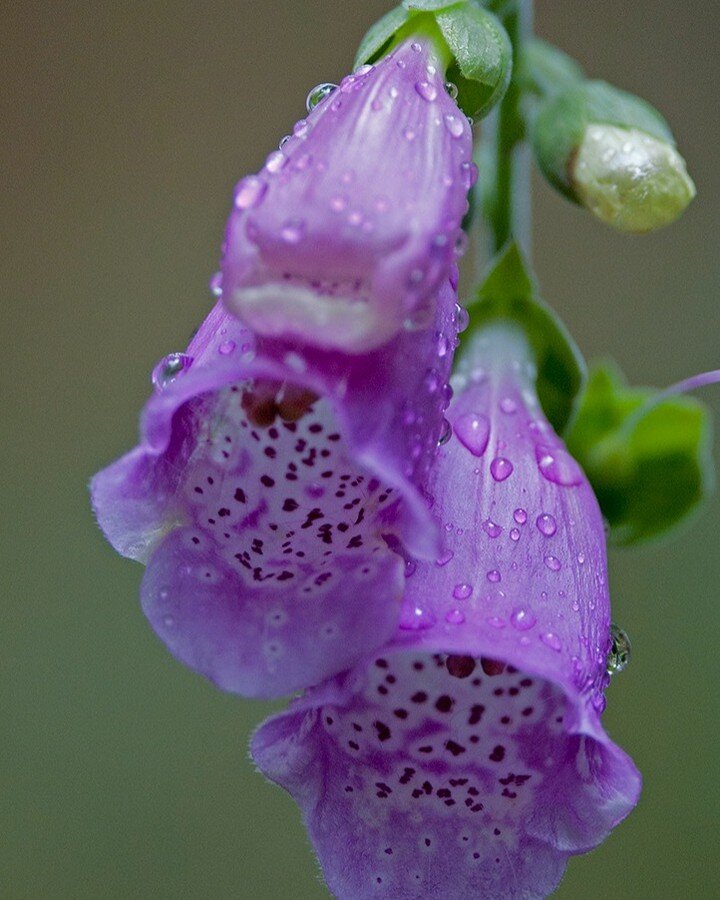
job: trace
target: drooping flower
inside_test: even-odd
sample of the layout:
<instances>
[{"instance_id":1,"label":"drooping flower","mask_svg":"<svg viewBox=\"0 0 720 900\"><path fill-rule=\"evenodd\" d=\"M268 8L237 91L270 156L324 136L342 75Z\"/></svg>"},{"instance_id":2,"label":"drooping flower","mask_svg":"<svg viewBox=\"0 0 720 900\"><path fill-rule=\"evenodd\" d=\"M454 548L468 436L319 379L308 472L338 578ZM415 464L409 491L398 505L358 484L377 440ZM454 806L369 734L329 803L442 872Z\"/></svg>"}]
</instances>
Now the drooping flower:
<instances>
[{"instance_id":1,"label":"drooping flower","mask_svg":"<svg viewBox=\"0 0 720 900\"><path fill-rule=\"evenodd\" d=\"M404 42L374 66L364 65L318 103L276 151L270 154L261 173L244 178L236 188L235 207L228 224L223 265L223 284L225 305L258 335L291 339L329 349L361 354L378 347L406 327L426 326L433 318L433 306L439 287L447 277L467 202L467 193L476 178L470 125L444 86L447 50L440 41L419 37Z\"/></svg>"},{"instance_id":2,"label":"drooping flower","mask_svg":"<svg viewBox=\"0 0 720 900\"><path fill-rule=\"evenodd\" d=\"M156 391L144 409L139 446L93 478L93 502L100 526L117 552L148 564L141 590L143 607L154 629L176 657L224 689L252 696L275 696L301 689L345 669L386 640L396 626L402 597L404 561L396 550L403 545L420 554L433 554L438 538L423 489L443 428L443 411L449 400L447 383L458 327L455 289L447 280L436 294L433 326L421 331L402 331L376 352L353 356L317 350L303 355L300 347L278 341L258 340L217 303L186 351L166 358L155 371Z\"/></svg>"},{"instance_id":3,"label":"drooping flower","mask_svg":"<svg viewBox=\"0 0 720 900\"><path fill-rule=\"evenodd\" d=\"M477 337L459 373L459 391L448 412L454 435L439 453L430 488L445 535L445 548L435 563L411 562L400 626L387 646L348 672L303 695L286 712L267 721L254 736L251 752L262 771L293 794L301 809L331 892L341 898L391 897L395 900L435 897L535 898L547 895L559 882L569 856L592 849L631 810L638 797L640 778L630 759L606 735L601 724L611 636L604 528L598 505L586 478L545 419L537 399L529 349L520 331L505 324L491 326Z\"/></svg>"}]
</instances>

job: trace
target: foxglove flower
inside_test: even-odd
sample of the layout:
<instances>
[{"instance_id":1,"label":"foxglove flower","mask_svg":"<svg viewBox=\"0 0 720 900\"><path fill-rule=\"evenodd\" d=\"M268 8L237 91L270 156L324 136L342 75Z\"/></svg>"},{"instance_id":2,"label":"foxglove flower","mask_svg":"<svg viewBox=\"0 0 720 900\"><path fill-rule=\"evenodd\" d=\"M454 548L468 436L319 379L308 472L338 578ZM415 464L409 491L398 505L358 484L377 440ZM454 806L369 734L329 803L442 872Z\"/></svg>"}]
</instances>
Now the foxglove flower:
<instances>
[{"instance_id":1,"label":"foxglove flower","mask_svg":"<svg viewBox=\"0 0 720 900\"><path fill-rule=\"evenodd\" d=\"M223 266L225 305L259 336L286 338L324 348L362 354L383 345L404 327L428 326L438 290L447 276L467 202L467 193L476 178L470 125L444 86L445 63L432 40L419 38L405 41L374 66L363 66L316 105L278 150L270 154L261 173L244 178L236 189L234 210L228 225Z\"/></svg>"},{"instance_id":2,"label":"foxglove flower","mask_svg":"<svg viewBox=\"0 0 720 900\"><path fill-rule=\"evenodd\" d=\"M630 810L638 798L640 778L630 759L606 736L600 721L611 639L604 528L599 508L586 478L545 419L537 399L529 351L522 334L505 324L492 326L476 338L459 374L460 390L448 413L455 435L440 452L431 486L447 544L435 563L411 562L400 626L385 648L348 672L303 695L286 712L267 721L255 735L251 751L262 772L288 790L299 803L331 891L340 898L391 897L395 900L436 897L534 898L547 895L558 884L569 856L595 847Z\"/></svg>"},{"instance_id":3,"label":"foxglove flower","mask_svg":"<svg viewBox=\"0 0 720 900\"><path fill-rule=\"evenodd\" d=\"M347 667L385 641L396 627L402 596L404 562L397 550L402 544L425 556L435 551L438 537L422 488L444 427L442 413L449 400L447 381L456 340L458 311L454 287L447 280L436 294L432 327L419 332L402 331L383 347L368 354L352 356L318 350L304 355L280 342L257 339L217 303L185 353L165 358L154 374L157 389L143 412L140 446L94 477L92 498L100 526L118 553L148 564L141 590L143 607L154 629L176 657L224 689L252 696L278 696L312 684Z\"/></svg>"}]
</instances>

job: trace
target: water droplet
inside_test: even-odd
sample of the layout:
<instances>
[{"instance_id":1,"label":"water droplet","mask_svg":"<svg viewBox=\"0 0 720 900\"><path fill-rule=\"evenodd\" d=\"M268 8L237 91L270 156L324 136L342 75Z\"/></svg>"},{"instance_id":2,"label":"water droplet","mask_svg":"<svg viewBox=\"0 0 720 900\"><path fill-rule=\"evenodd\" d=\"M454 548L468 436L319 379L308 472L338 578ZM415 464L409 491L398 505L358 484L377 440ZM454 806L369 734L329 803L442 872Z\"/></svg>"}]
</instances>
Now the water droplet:
<instances>
[{"instance_id":1,"label":"water droplet","mask_svg":"<svg viewBox=\"0 0 720 900\"><path fill-rule=\"evenodd\" d=\"M487 572L486 577L489 582L494 583L499 583L501 580L501 574L498 570L494 569Z\"/></svg>"},{"instance_id":2,"label":"water droplet","mask_svg":"<svg viewBox=\"0 0 720 900\"><path fill-rule=\"evenodd\" d=\"M411 603L404 605L400 615L399 627L404 630L426 630L432 627L435 623L436 619L432 612L425 610Z\"/></svg>"},{"instance_id":3,"label":"water droplet","mask_svg":"<svg viewBox=\"0 0 720 900\"><path fill-rule=\"evenodd\" d=\"M611 627L611 645L607 660L607 670L610 675L613 675L623 671L629 663L631 658L631 645L628 636L620 627L613 623Z\"/></svg>"},{"instance_id":4,"label":"water droplet","mask_svg":"<svg viewBox=\"0 0 720 900\"><path fill-rule=\"evenodd\" d=\"M509 533L510 538L513 542L517 542L520 538L520 533L519 529L515 528L513 528Z\"/></svg>"},{"instance_id":5,"label":"water droplet","mask_svg":"<svg viewBox=\"0 0 720 900\"><path fill-rule=\"evenodd\" d=\"M460 442L476 457L480 457L486 452L490 434L490 422L485 414L477 413L467 413L460 416L455 423L454 430Z\"/></svg>"},{"instance_id":6,"label":"water droplet","mask_svg":"<svg viewBox=\"0 0 720 900\"><path fill-rule=\"evenodd\" d=\"M525 509L521 508L517 508L512 515L514 519L517 524L524 525L527 521L527 513Z\"/></svg>"},{"instance_id":7,"label":"water droplet","mask_svg":"<svg viewBox=\"0 0 720 900\"><path fill-rule=\"evenodd\" d=\"M445 619L448 623L457 625L461 624L465 622L465 615L461 611L457 609L453 609L446 614Z\"/></svg>"},{"instance_id":8,"label":"water droplet","mask_svg":"<svg viewBox=\"0 0 720 900\"><path fill-rule=\"evenodd\" d=\"M465 123L462 117L459 117L448 113L444 118L446 128L453 138L458 139L464 134L465 128Z\"/></svg>"},{"instance_id":9,"label":"water droplet","mask_svg":"<svg viewBox=\"0 0 720 900\"><path fill-rule=\"evenodd\" d=\"M411 560L407 560L405 564L405 577L408 578L412 576L416 570L417 567L415 562Z\"/></svg>"},{"instance_id":10,"label":"water droplet","mask_svg":"<svg viewBox=\"0 0 720 900\"><path fill-rule=\"evenodd\" d=\"M449 348L449 343L447 338L443 334L439 334L437 341L437 351L438 357L442 358L446 356L448 352Z\"/></svg>"},{"instance_id":11,"label":"water droplet","mask_svg":"<svg viewBox=\"0 0 720 900\"><path fill-rule=\"evenodd\" d=\"M265 168L272 174L277 174L285 165L287 161L287 158L283 152L278 150L269 154L265 163Z\"/></svg>"},{"instance_id":12,"label":"water droplet","mask_svg":"<svg viewBox=\"0 0 720 900\"><path fill-rule=\"evenodd\" d=\"M453 551L447 548L443 553L436 561L436 566L441 567L445 566L452 559L454 555Z\"/></svg>"},{"instance_id":13,"label":"water droplet","mask_svg":"<svg viewBox=\"0 0 720 900\"><path fill-rule=\"evenodd\" d=\"M519 607L514 609L511 615L510 620L513 627L520 631L527 631L534 627L537 621L536 617L530 611L523 607Z\"/></svg>"},{"instance_id":14,"label":"water droplet","mask_svg":"<svg viewBox=\"0 0 720 900\"><path fill-rule=\"evenodd\" d=\"M303 238L305 227L303 220L289 220L283 224L280 233L281 237L286 243L293 244L297 244Z\"/></svg>"},{"instance_id":15,"label":"water droplet","mask_svg":"<svg viewBox=\"0 0 720 900\"><path fill-rule=\"evenodd\" d=\"M417 42L413 42L411 45L411 49L412 51L417 53L421 52L421 45Z\"/></svg>"},{"instance_id":16,"label":"water droplet","mask_svg":"<svg viewBox=\"0 0 720 900\"><path fill-rule=\"evenodd\" d=\"M218 350L219 354L227 356L233 353L236 348L236 342L232 340L227 340L218 345Z\"/></svg>"},{"instance_id":17,"label":"water droplet","mask_svg":"<svg viewBox=\"0 0 720 900\"><path fill-rule=\"evenodd\" d=\"M443 420L441 433L438 439L438 446L442 446L448 442L452 434L452 427L449 422L445 417Z\"/></svg>"},{"instance_id":18,"label":"water droplet","mask_svg":"<svg viewBox=\"0 0 720 900\"><path fill-rule=\"evenodd\" d=\"M164 625L168 628L172 628L175 624L175 618L171 615L166 615L163 619Z\"/></svg>"},{"instance_id":19,"label":"water droplet","mask_svg":"<svg viewBox=\"0 0 720 900\"><path fill-rule=\"evenodd\" d=\"M551 448L545 445L536 445L536 461L542 475L550 482L563 486L576 486L582 483L584 479L583 473L579 466L564 448Z\"/></svg>"},{"instance_id":20,"label":"water droplet","mask_svg":"<svg viewBox=\"0 0 720 900\"><path fill-rule=\"evenodd\" d=\"M216 297L222 297L222 290L223 276L221 271L219 271L214 274L210 280L209 285L210 292Z\"/></svg>"},{"instance_id":21,"label":"water droplet","mask_svg":"<svg viewBox=\"0 0 720 900\"><path fill-rule=\"evenodd\" d=\"M420 81L415 84L415 89L420 97L429 102L434 101L437 97L437 88L431 82L425 81Z\"/></svg>"},{"instance_id":22,"label":"water droplet","mask_svg":"<svg viewBox=\"0 0 720 900\"><path fill-rule=\"evenodd\" d=\"M404 135L405 139L409 142L411 142L415 139L416 135L414 130L408 128L405 130Z\"/></svg>"},{"instance_id":23,"label":"water droplet","mask_svg":"<svg viewBox=\"0 0 720 900\"><path fill-rule=\"evenodd\" d=\"M502 412L506 414L510 415L514 414L517 410L517 404L515 400L509 397L507 397L502 399L499 405Z\"/></svg>"},{"instance_id":24,"label":"water droplet","mask_svg":"<svg viewBox=\"0 0 720 900\"><path fill-rule=\"evenodd\" d=\"M548 647L556 652L560 652L562 648L562 641L557 635L552 632L546 632L540 635L541 641Z\"/></svg>"},{"instance_id":25,"label":"water droplet","mask_svg":"<svg viewBox=\"0 0 720 900\"><path fill-rule=\"evenodd\" d=\"M165 356L154 368L152 374L152 382L156 389L161 390L171 383L178 377L189 369L193 361L192 357L184 353L177 352Z\"/></svg>"},{"instance_id":26,"label":"water droplet","mask_svg":"<svg viewBox=\"0 0 720 900\"><path fill-rule=\"evenodd\" d=\"M346 209L348 205L348 201L347 197L340 195L332 197L329 204L332 210L336 212L342 212Z\"/></svg>"},{"instance_id":27,"label":"water droplet","mask_svg":"<svg viewBox=\"0 0 720 900\"><path fill-rule=\"evenodd\" d=\"M453 100L456 100L458 96L458 89L457 85L452 82L446 82L444 86L447 92Z\"/></svg>"},{"instance_id":28,"label":"water droplet","mask_svg":"<svg viewBox=\"0 0 720 900\"><path fill-rule=\"evenodd\" d=\"M580 565L583 565L585 562L585 558L584 554L580 553L577 557L577 560Z\"/></svg>"},{"instance_id":29,"label":"water droplet","mask_svg":"<svg viewBox=\"0 0 720 900\"><path fill-rule=\"evenodd\" d=\"M337 85L332 83L321 83L312 89L308 94L306 100L306 107L309 113L318 106L337 89Z\"/></svg>"},{"instance_id":30,"label":"water droplet","mask_svg":"<svg viewBox=\"0 0 720 900\"><path fill-rule=\"evenodd\" d=\"M469 599L473 591L472 585L465 583L460 583L455 585L452 596L456 599L461 600Z\"/></svg>"},{"instance_id":31,"label":"water droplet","mask_svg":"<svg viewBox=\"0 0 720 900\"><path fill-rule=\"evenodd\" d=\"M561 562L557 557L550 555L544 557L544 562L547 568L555 572L559 571L561 568Z\"/></svg>"},{"instance_id":32,"label":"water droplet","mask_svg":"<svg viewBox=\"0 0 720 900\"><path fill-rule=\"evenodd\" d=\"M489 537L494 539L499 537L503 533L503 528L488 518L482 524L483 529Z\"/></svg>"},{"instance_id":33,"label":"water droplet","mask_svg":"<svg viewBox=\"0 0 720 900\"><path fill-rule=\"evenodd\" d=\"M498 629L506 628L506 624L505 620L498 616L491 616L486 619L487 623L492 627Z\"/></svg>"},{"instance_id":34,"label":"water droplet","mask_svg":"<svg viewBox=\"0 0 720 900\"><path fill-rule=\"evenodd\" d=\"M458 332L461 333L465 331L469 325L470 319L469 313L465 307L458 305L456 307L456 321Z\"/></svg>"},{"instance_id":35,"label":"water droplet","mask_svg":"<svg viewBox=\"0 0 720 900\"><path fill-rule=\"evenodd\" d=\"M255 207L261 202L267 191L267 183L259 177L255 175L251 175L242 179L237 185L235 189L235 194L234 201L236 209L243 210Z\"/></svg>"},{"instance_id":36,"label":"water droplet","mask_svg":"<svg viewBox=\"0 0 720 900\"><path fill-rule=\"evenodd\" d=\"M479 169L473 162L465 161L460 166L463 185L468 191L474 186L478 179Z\"/></svg>"},{"instance_id":37,"label":"water droplet","mask_svg":"<svg viewBox=\"0 0 720 900\"><path fill-rule=\"evenodd\" d=\"M552 515L543 513L536 518L536 525L539 531L546 537L552 537L557 532L557 524L555 519Z\"/></svg>"},{"instance_id":38,"label":"water droplet","mask_svg":"<svg viewBox=\"0 0 720 900\"><path fill-rule=\"evenodd\" d=\"M497 482L501 482L509 478L514 470L512 462L504 457L498 457L493 459L490 465L490 471L493 478Z\"/></svg>"}]
</instances>

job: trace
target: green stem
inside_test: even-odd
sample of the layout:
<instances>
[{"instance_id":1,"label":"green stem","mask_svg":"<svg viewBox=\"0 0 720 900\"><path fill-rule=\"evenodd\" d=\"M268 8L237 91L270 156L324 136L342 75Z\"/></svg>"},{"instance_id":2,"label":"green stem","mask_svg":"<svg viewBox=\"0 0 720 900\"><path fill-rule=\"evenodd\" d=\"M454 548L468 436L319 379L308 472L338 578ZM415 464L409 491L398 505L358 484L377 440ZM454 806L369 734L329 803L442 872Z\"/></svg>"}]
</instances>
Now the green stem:
<instances>
[{"instance_id":1,"label":"green stem","mask_svg":"<svg viewBox=\"0 0 720 900\"><path fill-rule=\"evenodd\" d=\"M530 150L527 144L525 123L522 108L522 91L514 74L503 101L487 120L480 148L484 213L490 230L491 252L496 255L512 238L516 240L526 255L530 257L531 245ZM533 15L532 0L517 0L505 5L499 13L513 45L514 58L517 62L521 44L531 36Z\"/></svg>"}]
</instances>

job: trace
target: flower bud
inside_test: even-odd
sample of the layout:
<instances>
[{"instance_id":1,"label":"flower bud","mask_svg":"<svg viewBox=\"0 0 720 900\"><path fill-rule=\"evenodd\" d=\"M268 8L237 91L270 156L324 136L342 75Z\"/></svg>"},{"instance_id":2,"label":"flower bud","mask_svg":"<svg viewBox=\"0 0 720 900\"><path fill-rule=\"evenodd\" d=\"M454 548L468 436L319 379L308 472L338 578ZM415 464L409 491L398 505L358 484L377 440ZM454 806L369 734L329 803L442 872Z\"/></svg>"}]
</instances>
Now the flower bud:
<instances>
[{"instance_id":1,"label":"flower bud","mask_svg":"<svg viewBox=\"0 0 720 900\"><path fill-rule=\"evenodd\" d=\"M639 233L652 231L671 223L682 214L696 193L694 184L687 172L685 162L673 145L634 128L620 128L606 123L588 126L577 154L571 164L571 178L575 192L583 205L602 221L621 231Z\"/></svg>"},{"instance_id":2,"label":"flower bud","mask_svg":"<svg viewBox=\"0 0 720 900\"><path fill-rule=\"evenodd\" d=\"M537 161L548 180L570 199L584 206L602 221L621 231L639 233L652 231L671 223L681 214L695 195L695 188L666 123L657 111L640 99L602 82L582 82L548 98L542 106L534 124L533 141Z\"/></svg>"}]
</instances>

